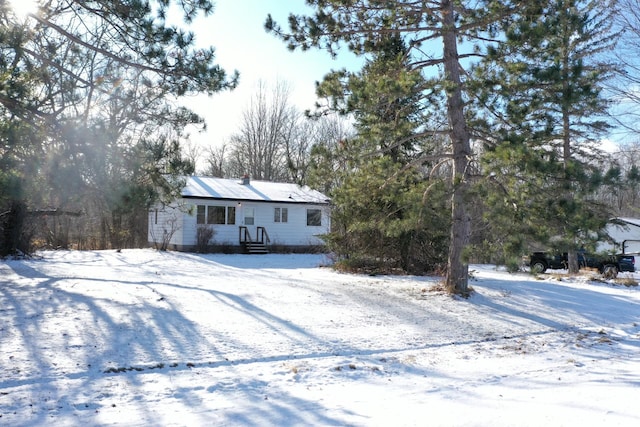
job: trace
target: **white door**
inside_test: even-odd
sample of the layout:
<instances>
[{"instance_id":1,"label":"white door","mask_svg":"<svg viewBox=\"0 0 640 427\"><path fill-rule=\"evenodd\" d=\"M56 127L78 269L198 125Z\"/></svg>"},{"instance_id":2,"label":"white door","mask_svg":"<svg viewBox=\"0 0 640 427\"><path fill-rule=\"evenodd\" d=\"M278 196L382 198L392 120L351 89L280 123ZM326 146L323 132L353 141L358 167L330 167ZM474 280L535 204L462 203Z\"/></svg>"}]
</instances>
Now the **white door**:
<instances>
[{"instance_id":1,"label":"white door","mask_svg":"<svg viewBox=\"0 0 640 427\"><path fill-rule=\"evenodd\" d=\"M243 211L242 216L243 220L243 224L248 230L251 240L255 241L257 237L256 230L256 218L255 220L256 207L252 206L243 205Z\"/></svg>"},{"instance_id":2,"label":"white door","mask_svg":"<svg viewBox=\"0 0 640 427\"><path fill-rule=\"evenodd\" d=\"M243 225L250 227L255 226L255 207L247 206L245 206L243 210Z\"/></svg>"}]
</instances>

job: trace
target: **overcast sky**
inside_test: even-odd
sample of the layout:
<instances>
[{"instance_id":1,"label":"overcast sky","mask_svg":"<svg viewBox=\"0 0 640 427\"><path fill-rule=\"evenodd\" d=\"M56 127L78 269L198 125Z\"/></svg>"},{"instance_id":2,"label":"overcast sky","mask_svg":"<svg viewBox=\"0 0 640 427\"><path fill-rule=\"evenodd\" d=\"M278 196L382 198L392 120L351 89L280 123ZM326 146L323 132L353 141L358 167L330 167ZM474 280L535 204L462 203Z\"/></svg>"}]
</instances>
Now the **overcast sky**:
<instances>
[{"instance_id":1,"label":"overcast sky","mask_svg":"<svg viewBox=\"0 0 640 427\"><path fill-rule=\"evenodd\" d=\"M301 110L313 108L315 100L315 83L332 69L346 68L357 71L359 62L346 51L333 60L327 52L318 50L289 52L284 42L265 32L263 25L269 12L286 28L288 14L292 12L299 13L306 11L305 0L217 0L213 15L197 21L191 28L196 34L196 40L199 45L213 46L216 50L216 61L230 74L235 70L240 71L240 85L235 91L216 94L211 97L199 96L187 101L187 105L207 120L208 130L203 134L191 133L191 140L201 146L218 145L225 141L239 129L242 113L255 93L258 82L262 80L272 89L278 80L289 83L292 93L291 102Z\"/></svg>"}]
</instances>

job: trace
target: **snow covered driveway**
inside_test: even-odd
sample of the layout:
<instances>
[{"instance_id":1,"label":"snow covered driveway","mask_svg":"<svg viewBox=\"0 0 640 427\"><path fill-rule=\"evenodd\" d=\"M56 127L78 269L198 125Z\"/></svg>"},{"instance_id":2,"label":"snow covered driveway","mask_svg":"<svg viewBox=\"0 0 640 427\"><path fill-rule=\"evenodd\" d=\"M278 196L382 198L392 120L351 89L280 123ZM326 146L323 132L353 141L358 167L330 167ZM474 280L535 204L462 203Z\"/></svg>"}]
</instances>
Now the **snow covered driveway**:
<instances>
[{"instance_id":1,"label":"snow covered driveway","mask_svg":"<svg viewBox=\"0 0 640 427\"><path fill-rule=\"evenodd\" d=\"M143 250L43 252L41 259L0 262L0 425L23 426L56 425L190 426L223 425L513 425L638 425L640 417L637 401L640 389L640 300L638 288L581 280L538 280L528 275L510 275L488 266L475 266L473 286L477 293L465 301L432 291L438 278L353 276L318 267L329 261L321 255L201 255Z\"/></svg>"}]
</instances>

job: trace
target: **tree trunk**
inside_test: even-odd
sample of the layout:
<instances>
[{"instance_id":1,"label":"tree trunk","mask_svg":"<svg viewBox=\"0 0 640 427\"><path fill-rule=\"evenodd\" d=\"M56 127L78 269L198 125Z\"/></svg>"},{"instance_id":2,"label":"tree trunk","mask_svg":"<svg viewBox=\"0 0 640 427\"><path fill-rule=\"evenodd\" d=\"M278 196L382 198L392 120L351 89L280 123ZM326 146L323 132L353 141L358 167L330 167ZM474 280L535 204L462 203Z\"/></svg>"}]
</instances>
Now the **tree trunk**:
<instances>
[{"instance_id":1,"label":"tree trunk","mask_svg":"<svg viewBox=\"0 0 640 427\"><path fill-rule=\"evenodd\" d=\"M460 66L458 61L457 40L455 26L453 1L442 1L443 43L445 79L451 86L447 92L447 110L453 154L453 191L451 205L452 222L446 286L452 292L463 295L468 293L468 265L463 258L463 252L469 242L470 234L470 218L466 207L469 184L468 177L468 169L471 152L470 147L470 134L465 121L460 72Z\"/></svg>"},{"instance_id":2,"label":"tree trunk","mask_svg":"<svg viewBox=\"0 0 640 427\"><path fill-rule=\"evenodd\" d=\"M575 250L571 250L567 252L568 273L571 274L577 274L579 271L578 253Z\"/></svg>"},{"instance_id":3,"label":"tree trunk","mask_svg":"<svg viewBox=\"0 0 640 427\"><path fill-rule=\"evenodd\" d=\"M21 251L24 253L29 253L28 240L25 243L24 232L24 221L26 213L26 204L20 200L11 200L8 212L2 213L0 227L2 234L0 237L0 256L12 255Z\"/></svg>"},{"instance_id":4,"label":"tree trunk","mask_svg":"<svg viewBox=\"0 0 640 427\"><path fill-rule=\"evenodd\" d=\"M573 187L571 175L569 167L572 156L571 149L571 133L570 114L568 102L573 102L570 92L569 81L569 59L568 52L564 52L562 60L562 93L563 100L561 108L562 118L563 148L563 163L567 188ZM567 252L567 268L569 274L577 274L579 270L577 251L572 248Z\"/></svg>"}]
</instances>

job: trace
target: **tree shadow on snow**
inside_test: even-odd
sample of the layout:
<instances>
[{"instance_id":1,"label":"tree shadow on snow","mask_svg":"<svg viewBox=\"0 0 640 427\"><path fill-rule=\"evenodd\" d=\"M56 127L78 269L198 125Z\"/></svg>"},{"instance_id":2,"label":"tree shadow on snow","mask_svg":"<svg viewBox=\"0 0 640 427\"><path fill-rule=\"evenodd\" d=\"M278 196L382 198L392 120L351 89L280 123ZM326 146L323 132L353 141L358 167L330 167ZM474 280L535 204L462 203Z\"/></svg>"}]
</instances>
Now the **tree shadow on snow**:
<instances>
[{"instance_id":1,"label":"tree shadow on snow","mask_svg":"<svg viewBox=\"0 0 640 427\"><path fill-rule=\"evenodd\" d=\"M486 296L477 291L469 302L479 307L484 307L495 313L495 317L521 325L536 324L557 331L579 332L603 330L612 327L628 330L630 336L637 335L637 314L640 310L640 302L637 297L637 289L620 287L614 288L608 284L591 284L580 288L580 284L534 280L510 281L501 281L493 279L479 279L478 286L501 294L500 298L496 295ZM624 343L640 348L640 339L628 339Z\"/></svg>"},{"instance_id":2,"label":"tree shadow on snow","mask_svg":"<svg viewBox=\"0 0 640 427\"><path fill-rule=\"evenodd\" d=\"M141 375L152 373L166 373L208 366L232 366L237 361L229 360L228 348L250 351L250 344L237 337L208 333L198 323L184 315L179 304L161 293L167 287L209 296L213 306L239 312L247 319L262 325L267 330L284 337L308 357L334 356L332 352L308 352L309 342L321 347L329 345L320 338L236 295L219 291L181 286L174 283L127 281L125 277L115 280L74 276L73 261L69 263L70 270L59 277L42 273L47 261L17 261L0 265L0 346L2 353L0 360L0 413L3 421L18 425L40 425L54 422L74 414L84 420L97 421L99 411L112 410L103 406L104 397L115 394L109 390L111 379L124 376L135 388L143 389L144 385ZM258 421L277 424L286 422L336 425L340 422L325 415L323 405L281 392L279 400L263 405L255 395L255 409L248 416L239 412L231 415L233 420L248 425ZM152 406L145 405L146 399L141 396L129 402L142 419L157 420ZM289 359L291 354L257 356L237 363L246 363ZM112 298L101 289L109 286L117 289ZM297 413L299 407L309 408L306 413ZM251 394L252 387L246 387L245 393Z\"/></svg>"}]
</instances>

